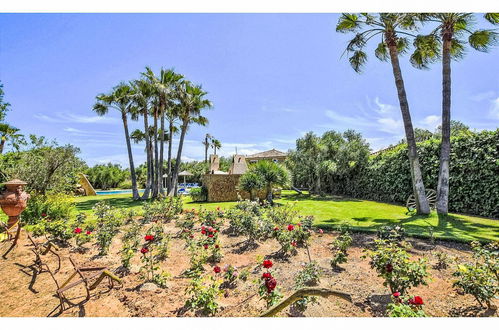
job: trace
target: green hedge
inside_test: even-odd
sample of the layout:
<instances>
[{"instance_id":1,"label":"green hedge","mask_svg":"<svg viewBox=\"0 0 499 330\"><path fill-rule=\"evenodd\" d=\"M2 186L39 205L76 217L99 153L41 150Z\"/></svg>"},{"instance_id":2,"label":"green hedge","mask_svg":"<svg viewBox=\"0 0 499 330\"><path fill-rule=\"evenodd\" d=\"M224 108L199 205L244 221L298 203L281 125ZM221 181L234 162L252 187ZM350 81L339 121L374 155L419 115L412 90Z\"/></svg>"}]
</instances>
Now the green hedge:
<instances>
[{"instance_id":1,"label":"green hedge","mask_svg":"<svg viewBox=\"0 0 499 330\"><path fill-rule=\"evenodd\" d=\"M499 217L499 129L494 131L483 131L479 133L470 133L452 137L451 144L450 188L449 207L451 212L465 213L490 217ZM370 157L367 168L359 174L346 180L341 184L336 184L336 193L347 195L354 197L379 201L405 203L407 198L412 192L408 158L406 145L399 145L393 149L385 151ZM436 189L439 167L440 140L434 139L418 143L418 150L426 188Z\"/></svg>"}]
</instances>

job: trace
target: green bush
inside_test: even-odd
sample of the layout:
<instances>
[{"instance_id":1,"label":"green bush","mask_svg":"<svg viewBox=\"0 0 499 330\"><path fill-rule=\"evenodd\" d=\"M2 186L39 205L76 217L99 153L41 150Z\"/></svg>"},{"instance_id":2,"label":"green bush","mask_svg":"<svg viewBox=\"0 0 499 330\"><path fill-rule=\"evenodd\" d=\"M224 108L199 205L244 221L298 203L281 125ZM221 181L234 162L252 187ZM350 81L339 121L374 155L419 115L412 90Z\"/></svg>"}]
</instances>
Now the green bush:
<instances>
[{"instance_id":1,"label":"green bush","mask_svg":"<svg viewBox=\"0 0 499 330\"><path fill-rule=\"evenodd\" d=\"M207 199L207 191L206 187L202 186L204 187L195 188L191 188L189 192L189 194L192 200L195 201L206 201Z\"/></svg>"},{"instance_id":2,"label":"green bush","mask_svg":"<svg viewBox=\"0 0 499 330\"><path fill-rule=\"evenodd\" d=\"M48 193L46 194L32 193L26 209L22 214L22 218L23 222L30 225L34 225L41 221L44 218L55 220L69 219L71 213L75 206L75 204L73 196L63 193Z\"/></svg>"},{"instance_id":3,"label":"green bush","mask_svg":"<svg viewBox=\"0 0 499 330\"><path fill-rule=\"evenodd\" d=\"M499 129L492 131L485 131L458 135L451 138L450 186L449 203L449 211L458 212L491 217L499 217L499 176L497 172L499 153ZM405 203L412 190L411 180L406 145L403 144L370 157L368 163L362 171L358 171L356 175L335 181L331 186L331 193L346 195L358 198L388 202ZM417 144L425 188L436 190L439 166L440 140L432 139Z\"/></svg>"}]
</instances>

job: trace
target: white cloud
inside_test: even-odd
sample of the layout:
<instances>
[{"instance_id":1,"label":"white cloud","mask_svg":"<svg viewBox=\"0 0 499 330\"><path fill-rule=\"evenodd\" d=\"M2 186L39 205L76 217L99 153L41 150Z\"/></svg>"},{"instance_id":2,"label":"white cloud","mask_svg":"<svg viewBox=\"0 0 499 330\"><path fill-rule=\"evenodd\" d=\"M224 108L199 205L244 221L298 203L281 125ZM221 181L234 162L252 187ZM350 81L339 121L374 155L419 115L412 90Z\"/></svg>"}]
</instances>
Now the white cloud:
<instances>
[{"instance_id":1,"label":"white cloud","mask_svg":"<svg viewBox=\"0 0 499 330\"><path fill-rule=\"evenodd\" d=\"M46 122L55 123L70 123L93 124L115 124L120 122L117 118L106 116L90 116L80 115L72 113L62 112L57 112L53 116L49 116L45 114L35 114L34 116L35 118Z\"/></svg>"},{"instance_id":2,"label":"white cloud","mask_svg":"<svg viewBox=\"0 0 499 330\"><path fill-rule=\"evenodd\" d=\"M90 136L88 137L95 136L118 136L123 135L118 133L105 131L100 131L82 130L70 127L68 127L63 129L63 131L68 132L70 135L75 136Z\"/></svg>"},{"instance_id":3,"label":"white cloud","mask_svg":"<svg viewBox=\"0 0 499 330\"><path fill-rule=\"evenodd\" d=\"M383 117L385 118L381 118L377 119L377 123L381 124L378 129L380 131L388 133L399 134L403 131L403 121L394 119L395 118Z\"/></svg>"},{"instance_id":4,"label":"white cloud","mask_svg":"<svg viewBox=\"0 0 499 330\"><path fill-rule=\"evenodd\" d=\"M493 91L489 91L481 93L474 95L469 98L474 101L481 101L490 99L494 97L496 93Z\"/></svg>"},{"instance_id":5,"label":"white cloud","mask_svg":"<svg viewBox=\"0 0 499 330\"><path fill-rule=\"evenodd\" d=\"M418 123L420 127L428 129L432 131L439 125L440 125L441 119L441 117L436 115L430 115L428 116L427 116L422 120L418 122Z\"/></svg>"},{"instance_id":6,"label":"white cloud","mask_svg":"<svg viewBox=\"0 0 499 330\"><path fill-rule=\"evenodd\" d=\"M380 102L379 97L375 97L374 103L375 101L375 103L378 107L379 108L374 110L380 114L392 114L397 111L396 107L390 104L385 104Z\"/></svg>"},{"instance_id":7,"label":"white cloud","mask_svg":"<svg viewBox=\"0 0 499 330\"><path fill-rule=\"evenodd\" d=\"M489 113L492 118L497 119L499 120L499 97L491 101L491 107Z\"/></svg>"}]
</instances>

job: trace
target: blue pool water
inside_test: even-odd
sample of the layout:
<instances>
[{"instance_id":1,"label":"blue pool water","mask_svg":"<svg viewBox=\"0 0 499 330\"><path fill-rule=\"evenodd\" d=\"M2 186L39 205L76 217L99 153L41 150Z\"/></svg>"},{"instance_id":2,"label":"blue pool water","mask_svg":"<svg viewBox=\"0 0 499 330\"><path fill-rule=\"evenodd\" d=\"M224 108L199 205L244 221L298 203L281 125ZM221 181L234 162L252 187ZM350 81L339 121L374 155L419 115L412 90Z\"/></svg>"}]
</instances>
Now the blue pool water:
<instances>
[{"instance_id":1,"label":"blue pool water","mask_svg":"<svg viewBox=\"0 0 499 330\"><path fill-rule=\"evenodd\" d=\"M99 195L103 195L120 194L131 194L132 192L132 190L130 189L128 190L119 190L101 191L96 191L96 194ZM143 189L139 189L139 192L143 192L145 190Z\"/></svg>"}]
</instances>

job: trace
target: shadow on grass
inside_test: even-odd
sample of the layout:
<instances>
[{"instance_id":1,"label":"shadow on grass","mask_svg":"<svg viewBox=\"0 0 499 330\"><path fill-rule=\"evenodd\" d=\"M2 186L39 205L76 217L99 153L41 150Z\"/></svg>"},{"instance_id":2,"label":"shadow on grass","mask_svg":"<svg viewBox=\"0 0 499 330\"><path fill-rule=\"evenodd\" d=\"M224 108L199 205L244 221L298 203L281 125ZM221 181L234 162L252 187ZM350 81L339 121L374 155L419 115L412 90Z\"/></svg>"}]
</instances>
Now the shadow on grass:
<instances>
[{"instance_id":1,"label":"shadow on grass","mask_svg":"<svg viewBox=\"0 0 499 330\"><path fill-rule=\"evenodd\" d=\"M76 202L76 209L79 211L90 211L98 202L105 201L113 207L124 208L129 208L133 207L140 206L144 203L144 201L138 200L133 200L132 197L117 197L113 198L99 199L94 199L83 201Z\"/></svg>"}]
</instances>

